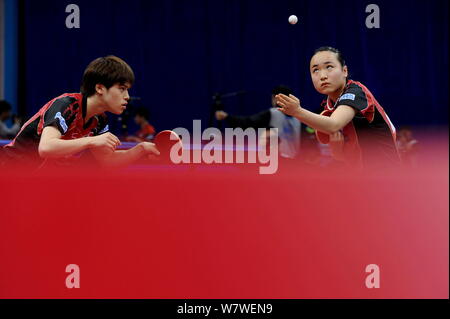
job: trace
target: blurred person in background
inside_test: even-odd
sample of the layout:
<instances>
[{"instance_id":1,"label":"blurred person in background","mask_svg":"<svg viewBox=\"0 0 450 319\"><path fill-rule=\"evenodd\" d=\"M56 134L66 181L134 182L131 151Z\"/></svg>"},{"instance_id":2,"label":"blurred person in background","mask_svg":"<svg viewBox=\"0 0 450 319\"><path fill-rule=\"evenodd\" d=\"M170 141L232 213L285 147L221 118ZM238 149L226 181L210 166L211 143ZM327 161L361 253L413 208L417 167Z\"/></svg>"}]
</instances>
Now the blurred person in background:
<instances>
[{"instance_id":1,"label":"blurred person in background","mask_svg":"<svg viewBox=\"0 0 450 319\"><path fill-rule=\"evenodd\" d=\"M0 139L9 139L14 138L15 135L19 132L21 124L21 122L20 118L16 117L11 115L11 105L6 101L1 99L0 104ZM11 116L13 117L13 126L9 128L6 122Z\"/></svg>"},{"instance_id":2,"label":"blurred person in background","mask_svg":"<svg viewBox=\"0 0 450 319\"><path fill-rule=\"evenodd\" d=\"M127 136L125 141L132 142L138 142L136 143L147 141L152 141L155 135L155 128L149 123L149 119L148 110L144 107L139 107L135 113L134 121L140 128L135 135Z\"/></svg>"},{"instance_id":3,"label":"blurred person in background","mask_svg":"<svg viewBox=\"0 0 450 319\"><path fill-rule=\"evenodd\" d=\"M235 128L239 127L245 130L245 129L250 127L255 129L262 128L270 129L271 128L278 128L279 146L279 153L281 157L291 159L297 158L299 154L301 133L301 123L295 118L278 111L275 99L276 95L281 93L287 95L292 94L292 90L288 86L279 85L272 90L271 101L272 107L259 113L249 116L242 116L232 115L220 110L215 112L215 116L218 121L225 121L230 127ZM259 137L259 144L264 147L269 138L270 130L266 130L264 134Z\"/></svg>"}]
</instances>

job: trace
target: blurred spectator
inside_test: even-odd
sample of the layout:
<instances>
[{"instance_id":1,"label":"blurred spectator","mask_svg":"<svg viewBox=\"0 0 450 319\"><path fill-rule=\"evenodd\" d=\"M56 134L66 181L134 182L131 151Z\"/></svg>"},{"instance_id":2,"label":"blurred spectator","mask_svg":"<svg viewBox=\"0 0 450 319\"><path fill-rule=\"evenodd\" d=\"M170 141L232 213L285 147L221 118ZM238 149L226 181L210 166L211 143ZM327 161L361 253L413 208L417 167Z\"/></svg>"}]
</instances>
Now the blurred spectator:
<instances>
[{"instance_id":1,"label":"blurred spectator","mask_svg":"<svg viewBox=\"0 0 450 319\"><path fill-rule=\"evenodd\" d=\"M419 145L417 140L413 136L412 130L408 127L404 127L399 130L397 138L397 146L399 153L401 159L404 164L411 167L417 167L417 158L419 149Z\"/></svg>"},{"instance_id":2,"label":"blurred spectator","mask_svg":"<svg viewBox=\"0 0 450 319\"><path fill-rule=\"evenodd\" d=\"M296 118L286 115L278 110L275 100L275 95L282 93L287 95L292 94L292 89L281 85L276 87L272 91L272 108L250 116L242 116L232 115L222 111L216 111L215 116L218 121L224 120L230 127L234 128L238 127L245 129L250 127L255 129L262 128L278 128L279 144L279 153L281 157L295 159L299 154L301 131L301 124ZM266 130L264 134L260 138L260 142L264 144L268 137L267 132L271 132Z\"/></svg>"},{"instance_id":3,"label":"blurred spectator","mask_svg":"<svg viewBox=\"0 0 450 319\"><path fill-rule=\"evenodd\" d=\"M153 140L155 132L155 128L149 123L149 118L148 111L145 107L141 107L136 110L134 120L137 125L141 128L133 135L126 137L126 141L131 142L138 142L149 141Z\"/></svg>"},{"instance_id":4,"label":"blurred spectator","mask_svg":"<svg viewBox=\"0 0 450 319\"><path fill-rule=\"evenodd\" d=\"M13 116L13 120L14 124L10 129L6 124L6 120L11 117L11 105L6 101L1 99L0 104L0 139L10 139L14 138L17 133L18 133L20 129L21 123L20 119L17 117Z\"/></svg>"}]
</instances>

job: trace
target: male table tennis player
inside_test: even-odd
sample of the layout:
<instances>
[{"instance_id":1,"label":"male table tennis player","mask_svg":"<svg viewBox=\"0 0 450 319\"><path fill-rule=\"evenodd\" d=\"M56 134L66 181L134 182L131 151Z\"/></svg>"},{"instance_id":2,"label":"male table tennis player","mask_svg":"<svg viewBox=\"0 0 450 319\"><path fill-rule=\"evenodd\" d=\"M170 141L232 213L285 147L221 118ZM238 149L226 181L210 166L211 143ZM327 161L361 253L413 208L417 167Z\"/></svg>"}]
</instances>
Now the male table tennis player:
<instances>
[{"instance_id":1,"label":"male table tennis player","mask_svg":"<svg viewBox=\"0 0 450 319\"><path fill-rule=\"evenodd\" d=\"M130 164L144 155L159 154L154 144L149 142L142 142L127 150L115 150L120 143L118 138L109 132L107 117L105 113L121 114L125 109L129 99L128 90L134 82L134 74L130 66L120 58L112 56L98 58L91 62L86 69L83 76L81 88L81 93L65 93L53 99L43 106L31 119L26 122L12 142L5 146L6 162L14 164L23 164L32 168L38 168L47 160L67 158L86 150L90 150L96 160L103 166L121 166Z\"/></svg>"}]
</instances>

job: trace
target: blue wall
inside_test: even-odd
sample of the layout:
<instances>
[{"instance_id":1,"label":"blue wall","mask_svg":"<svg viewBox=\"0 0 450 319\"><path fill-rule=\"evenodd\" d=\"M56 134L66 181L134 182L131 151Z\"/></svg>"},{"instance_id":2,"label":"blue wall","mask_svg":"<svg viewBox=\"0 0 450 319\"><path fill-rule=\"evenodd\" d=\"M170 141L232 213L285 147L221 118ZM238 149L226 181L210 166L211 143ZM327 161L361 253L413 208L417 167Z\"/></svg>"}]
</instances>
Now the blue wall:
<instances>
[{"instance_id":1,"label":"blue wall","mask_svg":"<svg viewBox=\"0 0 450 319\"><path fill-rule=\"evenodd\" d=\"M157 1L139 0L117 1L98 1L24 0L26 67L24 83L27 115L31 115L50 99L64 92L78 92L84 67L96 57L112 54L122 57L133 67L137 80L130 94L142 97L142 102L151 109L152 121L158 130L180 126L191 128L193 119L202 119L206 126L213 93L246 90L248 94L224 101L227 110L234 113L252 114L270 106L270 92L273 86L281 83L292 86L306 108L317 110L322 97L313 89L308 69L312 50L323 45L337 46L345 54L352 79L363 82L372 91L397 126L408 124L448 124L448 0L376 1L381 11L381 29L367 29L365 25L367 1L353 0L332 1L324 0L295 1L285 0L270 1L258 0L171 0ZM67 29L65 8L70 2L79 5L81 12L81 29ZM287 24L289 14L296 14L300 21L294 26Z\"/></svg>"},{"instance_id":2,"label":"blue wall","mask_svg":"<svg viewBox=\"0 0 450 319\"><path fill-rule=\"evenodd\" d=\"M17 113L18 105L17 106L18 100L18 2L15 0L4 0L4 15L5 19L1 22L4 26L4 70L2 70L4 73L4 99L8 101L11 104L13 113Z\"/></svg>"}]
</instances>

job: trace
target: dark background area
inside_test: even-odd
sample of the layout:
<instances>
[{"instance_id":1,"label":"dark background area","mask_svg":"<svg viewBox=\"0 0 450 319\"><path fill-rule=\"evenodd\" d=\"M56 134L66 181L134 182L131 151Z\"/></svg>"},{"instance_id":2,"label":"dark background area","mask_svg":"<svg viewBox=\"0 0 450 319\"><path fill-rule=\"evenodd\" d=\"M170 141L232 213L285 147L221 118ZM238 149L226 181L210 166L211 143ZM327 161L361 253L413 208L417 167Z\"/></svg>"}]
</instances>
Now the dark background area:
<instances>
[{"instance_id":1,"label":"dark background area","mask_svg":"<svg viewBox=\"0 0 450 319\"><path fill-rule=\"evenodd\" d=\"M292 87L304 106L313 111L318 110L322 96L314 90L309 73L309 61L315 48L325 45L337 47L344 53L352 79L360 81L368 87L388 113L395 125L448 125L448 1L383 1L370 2L356 0L330 1L326 0L304 1L276 0L170 0L158 1L138 0L118 1L114 0L100 1L22 0L20 7L21 33L19 91L19 109L28 118L49 100L65 92L78 92L83 71L89 62L97 57L112 54L125 59L135 71L136 81L130 95L141 97L139 103L149 108L153 125L159 130L179 127L192 128L192 119L202 119L202 127L207 126L213 94L245 90L246 94L224 100L226 111L236 114L251 114L270 107L270 93L274 85L283 84ZM78 4L81 15L81 29L69 29L65 27L66 6L71 3ZM366 5L375 3L380 7L381 29L366 28ZM299 19L298 25L290 25L287 18L294 13Z\"/></svg>"}]
</instances>

